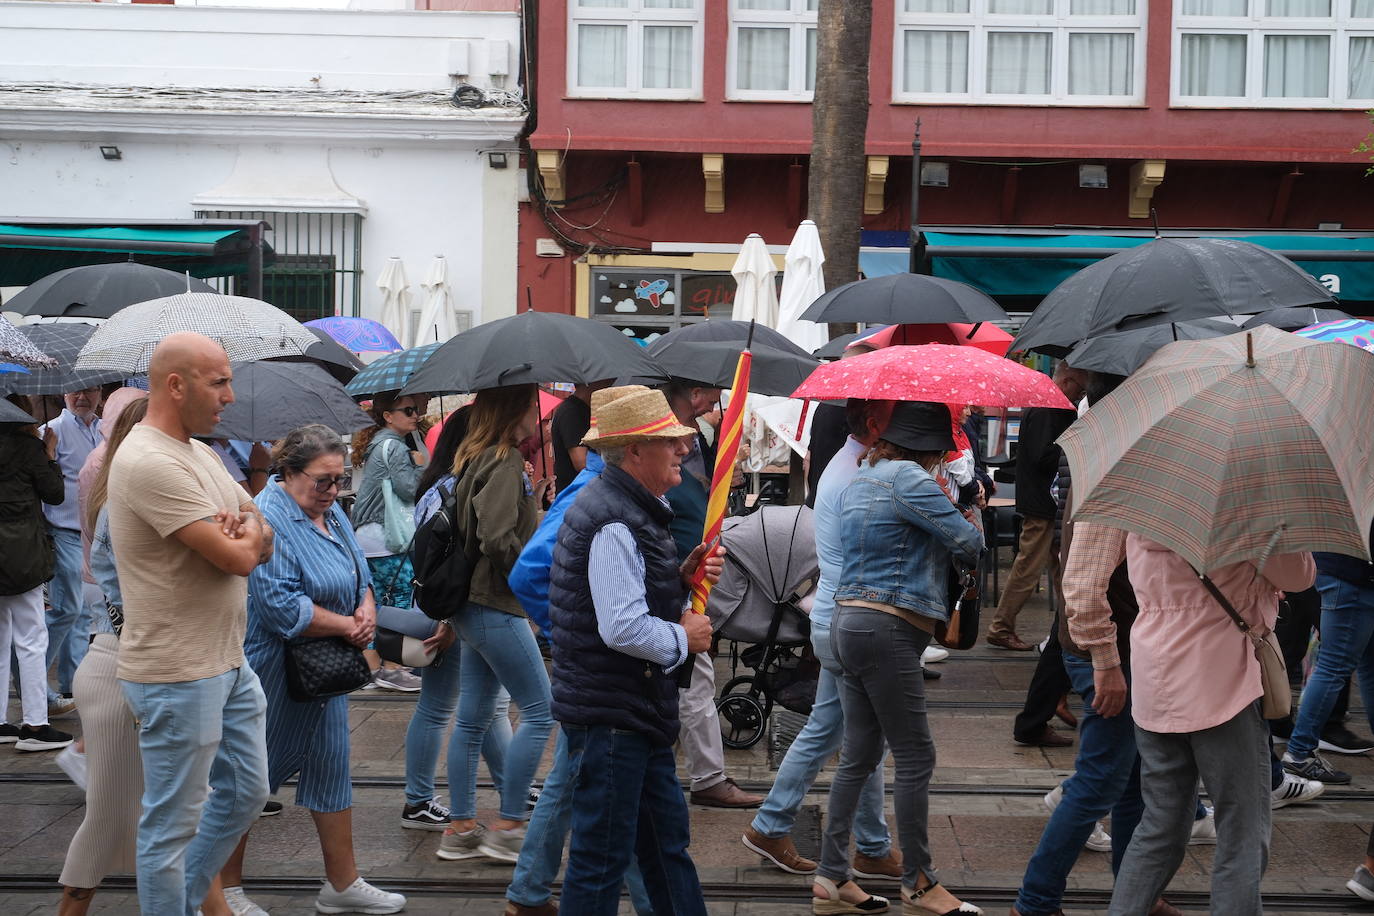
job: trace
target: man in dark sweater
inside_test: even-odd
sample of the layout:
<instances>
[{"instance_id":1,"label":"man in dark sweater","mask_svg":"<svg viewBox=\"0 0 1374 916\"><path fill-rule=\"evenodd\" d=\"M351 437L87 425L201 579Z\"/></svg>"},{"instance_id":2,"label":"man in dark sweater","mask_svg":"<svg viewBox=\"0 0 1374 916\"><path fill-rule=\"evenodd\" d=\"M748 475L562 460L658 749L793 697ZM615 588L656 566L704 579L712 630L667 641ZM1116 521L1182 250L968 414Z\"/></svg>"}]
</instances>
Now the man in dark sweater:
<instances>
[{"instance_id":1,"label":"man in dark sweater","mask_svg":"<svg viewBox=\"0 0 1374 916\"><path fill-rule=\"evenodd\" d=\"M1016 634L1016 620L1025 602L1038 584L1048 563L1053 584L1060 576L1059 558L1051 551L1056 507L1051 491L1061 452L1055 441L1076 419L1076 410L1055 408L1031 408L1024 413L1017 435L1015 507L1023 520L1017 555L986 636L988 645L1016 651L1028 651L1031 647ZM1062 362L1055 369L1054 382L1072 403L1077 403L1084 395L1083 373Z\"/></svg>"}]
</instances>

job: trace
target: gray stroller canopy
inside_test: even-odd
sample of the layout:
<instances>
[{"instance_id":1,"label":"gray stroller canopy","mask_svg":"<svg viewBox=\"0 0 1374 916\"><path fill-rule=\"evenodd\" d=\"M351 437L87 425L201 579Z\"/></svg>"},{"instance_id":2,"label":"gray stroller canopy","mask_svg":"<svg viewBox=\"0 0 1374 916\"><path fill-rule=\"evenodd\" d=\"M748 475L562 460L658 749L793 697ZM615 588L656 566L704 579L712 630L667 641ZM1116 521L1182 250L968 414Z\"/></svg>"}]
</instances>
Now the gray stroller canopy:
<instances>
[{"instance_id":1,"label":"gray stroller canopy","mask_svg":"<svg viewBox=\"0 0 1374 916\"><path fill-rule=\"evenodd\" d=\"M792 599L811 595L818 577L812 510L804 506L768 506L750 514L725 520L720 539L728 551L721 578L710 594L707 611L721 637L741 642L756 643L765 642L776 606ZM802 615L789 609L784 615L775 642L782 643L806 641Z\"/></svg>"}]
</instances>

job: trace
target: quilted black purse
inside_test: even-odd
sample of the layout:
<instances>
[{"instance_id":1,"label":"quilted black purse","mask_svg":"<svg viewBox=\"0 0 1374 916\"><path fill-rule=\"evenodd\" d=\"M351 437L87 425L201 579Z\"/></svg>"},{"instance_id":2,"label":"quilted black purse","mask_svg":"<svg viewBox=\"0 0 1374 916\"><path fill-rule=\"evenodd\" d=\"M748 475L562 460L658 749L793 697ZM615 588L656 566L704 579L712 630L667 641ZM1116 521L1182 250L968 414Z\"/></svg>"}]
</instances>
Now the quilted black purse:
<instances>
[{"instance_id":1,"label":"quilted black purse","mask_svg":"<svg viewBox=\"0 0 1374 916\"><path fill-rule=\"evenodd\" d=\"M371 668L361 650L341 637L298 637L285 643L285 670L287 690L292 700L303 702L346 694L362 687L371 679ZM355 595L362 581L352 549L343 543L355 565Z\"/></svg>"}]
</instances>

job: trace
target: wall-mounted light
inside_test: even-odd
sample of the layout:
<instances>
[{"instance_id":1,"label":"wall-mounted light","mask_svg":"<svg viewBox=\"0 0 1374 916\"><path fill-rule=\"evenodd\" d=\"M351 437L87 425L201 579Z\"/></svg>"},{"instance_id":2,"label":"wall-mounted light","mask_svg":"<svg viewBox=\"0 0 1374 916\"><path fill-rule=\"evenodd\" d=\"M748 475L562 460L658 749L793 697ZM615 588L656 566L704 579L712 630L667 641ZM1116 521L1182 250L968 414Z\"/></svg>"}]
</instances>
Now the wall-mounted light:
<instances>
[{"instance_id":1,"label":"wall-mounted light","mask_svg":"<svg viewBox=\"0 0 1374 916\"><path fill-rule=\"evenodd\" d=\"M1318 230L1327 231L1339 230L1343 229L1343 223L1336 221L1334 222L1320 222L1316 225Z\"/></svg>"},{"instance_id":2,"label":"wall-mounted light","mask_svg":"<svg viewBox=\"0 0 1374 916\"><path fill-rule=\"evenodd\" d=\"M507 154L503 152L493 152L488 155L489 166L494 169L503 170L508 167L508 161Z\"/></svg>"},{"instance_id":3,"label":"wall-mounted light","mask_svg":"<svg viewBox=\"0 0 1374 916\"><path fill-rule=\"evenodd\" d=\"M1090 164L1080 164L1078 169L1079 175L1079 188L1102 189L1108 188L1108 174L1106 165Z\"/></svg>"},{"instance_id":4,"label":"wall-mounted light","mask_svg":"<svg viewBox=\"0 0 1374 916\"><path fill-rule=\"evenodd\" d=\"M108 161L122 160L122 152L119 147L112 145L103 145L98 148L103 158Z\"/></svg>"},{"instance_id":5,"label":"wall-mounted light","mask_svg":"<svg viewBox=\"0 0 1374 916\"><path fill-rule=\"evenodd\" d=\"M923 162L920 168L920 182L921 186L938 187L949 187L949 164L945 162Z\"/></svg>"}]
</instances>

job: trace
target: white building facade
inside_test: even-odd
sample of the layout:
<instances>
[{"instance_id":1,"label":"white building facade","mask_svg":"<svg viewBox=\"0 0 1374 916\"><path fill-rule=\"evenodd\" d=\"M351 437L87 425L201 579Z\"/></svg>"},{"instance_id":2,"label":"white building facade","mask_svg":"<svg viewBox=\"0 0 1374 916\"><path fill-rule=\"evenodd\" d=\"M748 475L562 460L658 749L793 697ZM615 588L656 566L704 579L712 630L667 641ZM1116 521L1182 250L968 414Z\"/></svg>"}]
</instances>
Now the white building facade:
<instances>
[{"instance_id":1,"label":"white building facade","mask_svg":"<svg viewBox=\"0 0 1374 916\"><path fill-rule=\"evenodd\" d=\"M445 258L458 328L512 314L516 311L517 202L522 182L517 142L527 117L519 79L521 22L511 2L471 3L466 11L255 8L0 1L0 222L61 218L90 220L265 219L276 258L264 279L264 297L304 319L335 314L379 317L383 295L376 284L390 258L400 258L411 289L412 323L423 304L421 281L437 256ZM233 277L220 284L233 293Z\"/></svg>"}]
</instances>

